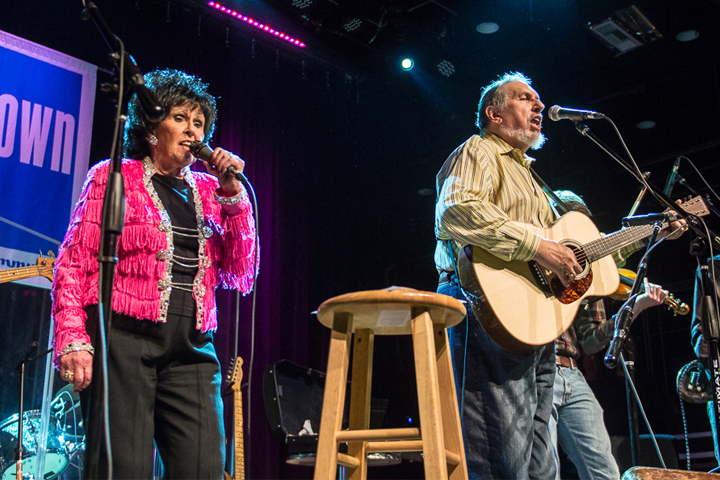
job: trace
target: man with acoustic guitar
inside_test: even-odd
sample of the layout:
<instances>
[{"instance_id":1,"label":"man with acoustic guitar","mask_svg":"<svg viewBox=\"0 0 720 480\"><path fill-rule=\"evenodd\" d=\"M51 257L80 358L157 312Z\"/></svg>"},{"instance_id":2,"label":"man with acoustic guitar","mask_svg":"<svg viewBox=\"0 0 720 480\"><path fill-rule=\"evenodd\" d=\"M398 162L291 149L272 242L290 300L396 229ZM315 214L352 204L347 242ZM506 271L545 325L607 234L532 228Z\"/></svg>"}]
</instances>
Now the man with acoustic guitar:
<instances>
[{"instance_id":1,"label":"man with acoustic guitar","mask_svg":"<svg viewBox=\"0 0 720 480\"><path fill-rule=\"evenodd\" d=\"M542 269L553 274L563 287L584 271L571 248L524 228L515 222L546 228L554 224L558 216L529 168L534 159L526 155L527 150L540 148L546 138L541 133L543 104L528 78L520 73L506 74L482 90L477 116L478 135L473 135L450 155L437 175L437 197L435 217L436 248L435 261L440 276L438 292L479 305L485 300L483 295L468 296L461 286L456 268L463 249L468 246L477 247L499 261L533 261ZM554 339L562 332L525 352L511 351L500 346L479 323L469 308L467 320L449 331L470 478L552 478L557 473L548 424L552 412L555 365ZM525 326L538 320L530 314L518 320Z\"/></svg>"},{"instance_id":2,"label":"man with acoustic guitar","mask_svg":"<svg viewBox=\"0 0 720 480\"><path fill-rule=\"evenodd\" d=\"M465 301L455 270L460 248L465 245L476 245L505 260L534 260L543 267L557 274L564 284L582 270L571 249L523 229L509 222L515 221L548 227L558 219L547 197L528 169L534 159L526 155L527 150L540 148L546 138L541 133L543 104L528 78L519 73L505 75L483 89L477 114L480 133L471 137L452 153L438 173L435 224L437 243L435 262L440 275L439 292ZM551 478L556 470L548 424L552 410L555 357L553 345L549 344L528 354L513 353L504 349L492 340L469 310L467 320L450 330L450 342L458 389L468 465L471 478Z\"/></svg>"}]
</instances>

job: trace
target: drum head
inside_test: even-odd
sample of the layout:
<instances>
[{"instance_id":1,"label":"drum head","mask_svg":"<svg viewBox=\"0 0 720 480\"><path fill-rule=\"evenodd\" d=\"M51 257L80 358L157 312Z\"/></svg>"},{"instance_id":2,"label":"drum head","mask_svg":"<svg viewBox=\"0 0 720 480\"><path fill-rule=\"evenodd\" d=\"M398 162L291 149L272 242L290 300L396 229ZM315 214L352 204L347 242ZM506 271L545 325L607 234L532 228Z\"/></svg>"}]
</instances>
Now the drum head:
<instances>
[{"instance_id":1,"label":"drum head","mask_svg":"<svg viewBox=\"0 0 720 480\"><path fill-rule=\"evenodd\" d=\"M57 477L64 471L68 464L68 458L64 454L52 452L47 452L46 455L43 479L47 480L51 480ZM34 475L36 467L37 456L33 455L23 460L23 476L26 474ZM16 476L16 465L14 462L2 472L1 480L15 480Z\"/></svg>"},{"instance_id":2,"label":"drum head","mask_svg":"<svg viewBox=\"0 0 720 480\"><path fill-rule=\"evenodd\" d=\"M15 450L17 446L18 430L18 413L0 422L0 480L12 480L16 477ZM58 476L68 466L68 459L58 426L58 418L50 415L49 423L43 479L49 480ZM40 421L41 413L38 409L23 413L23 474L27 473L34 475L37 458L37 437L40 430Z\"/></svg>"}]
</instances>

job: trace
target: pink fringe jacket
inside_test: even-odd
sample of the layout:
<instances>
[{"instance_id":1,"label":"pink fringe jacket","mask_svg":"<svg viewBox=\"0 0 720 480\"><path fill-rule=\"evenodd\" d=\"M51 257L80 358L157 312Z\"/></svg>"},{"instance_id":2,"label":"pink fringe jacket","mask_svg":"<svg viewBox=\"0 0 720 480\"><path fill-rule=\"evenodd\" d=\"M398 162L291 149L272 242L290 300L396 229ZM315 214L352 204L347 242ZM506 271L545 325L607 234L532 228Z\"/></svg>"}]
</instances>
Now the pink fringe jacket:
<instances>
[{"instance_id":1,"label":"pink fringe jacket","mask_svg":"<svg viewBox=\"0 0 720 480\"><path fill-rule=\"evenodd\" d=\"M118 258L111 304L113 311L134 317L159 322L165 321L171 279L169 258L172 254L172 233L168 234L169 217L158 209L146 184L156 171L153 166L142 161L125 159L122 167L126 196L125 225L118 243ZM102 207L109 165L107 160L93 167L89 172L57 258L52 293L55 328L54 340L56 365L64 348L71 343L91 343L85 328L86 314L83 307L98 304L98 252ZM193 287L197 310L197 325L203 332L217 329L215 289L218 285L224 288L240 290L244 294L250 293L254 280L255 226L248 195L243 192L241 201L235 205L222 206L213 197L219 183L213 175L187 171L185 179L191 187L195 184L196 199L201 201L206 235L204 251L205 261L200 263Z\"/></svg>"}]
</instances>

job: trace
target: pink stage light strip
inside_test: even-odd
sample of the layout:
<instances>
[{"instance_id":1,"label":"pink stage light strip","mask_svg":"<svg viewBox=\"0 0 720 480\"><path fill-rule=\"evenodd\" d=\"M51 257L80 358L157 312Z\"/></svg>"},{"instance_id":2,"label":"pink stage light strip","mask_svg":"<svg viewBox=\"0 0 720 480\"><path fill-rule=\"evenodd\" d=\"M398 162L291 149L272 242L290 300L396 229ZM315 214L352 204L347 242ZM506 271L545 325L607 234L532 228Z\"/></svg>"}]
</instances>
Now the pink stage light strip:
<instances>
[{"instance_id":1,"label":"pink stage light strip","mask_svg":"<svg viewBox=\"0 0 720 480\"><path fill-rule=\"evenodd\" d=\"M303 48L307 45L300 41L274 29L269 26L226 7L215 1L209 1L207 5L225 13L259 29L269 34L277 37L294 45Z\"/></svg>"}]
</instances>

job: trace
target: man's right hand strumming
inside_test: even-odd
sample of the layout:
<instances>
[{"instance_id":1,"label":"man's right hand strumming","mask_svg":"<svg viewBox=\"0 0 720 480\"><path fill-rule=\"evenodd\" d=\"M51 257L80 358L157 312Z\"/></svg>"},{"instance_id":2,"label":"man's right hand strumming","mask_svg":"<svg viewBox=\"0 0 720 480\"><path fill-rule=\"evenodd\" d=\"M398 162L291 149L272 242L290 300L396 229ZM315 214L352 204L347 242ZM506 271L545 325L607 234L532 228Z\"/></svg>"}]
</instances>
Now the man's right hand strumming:
<instances>
[{"instance_id":1,"label":"man's right hand strumming","mask_svg":"<svg viewBox=\"0 0 720 480\"><path fill-rule=\"evenodd\" d=\"M540 244L536 253L532 260L536 262L542 267L555 273L565 287L571 279L572 281L577 274L581 273L583 269L578 263L573 251L569 248L556 242L551 240L541 239Z\"/></svg>"}]
</instances>

